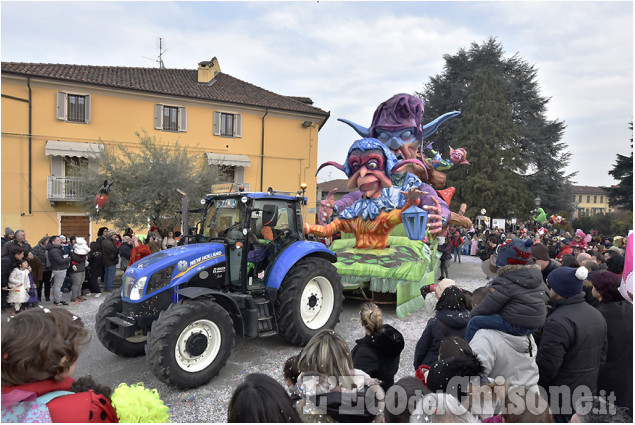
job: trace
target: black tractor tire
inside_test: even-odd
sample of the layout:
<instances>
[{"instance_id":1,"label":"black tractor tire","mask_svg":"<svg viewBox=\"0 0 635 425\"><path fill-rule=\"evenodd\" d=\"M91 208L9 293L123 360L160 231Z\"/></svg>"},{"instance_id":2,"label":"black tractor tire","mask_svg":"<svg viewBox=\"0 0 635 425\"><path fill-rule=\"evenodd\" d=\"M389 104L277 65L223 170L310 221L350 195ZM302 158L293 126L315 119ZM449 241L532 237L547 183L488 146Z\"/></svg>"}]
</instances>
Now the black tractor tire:
<instances>
[{"instance_id":1,"label":"black tractor tire","mask_svg":"<svg viewBox=\"0 0 635 425\"><path fill-rule=\"evenodd\" d=\"M340 277L335 268L328 260L317 257L308 257L299 261L290 269L280 286L275 303L275 312L280 336L294 345L303 346L316 334L323 329L333 329L339 321L339 317L342 310L343 292Z\"/></svg>"},{"instance_id":2,"label":"black tractor tire","mask_svg":"<svg viewBox=\"0 0 635 425\"><path fill-rule=\"evenodd\" d=\"M144 348L147 342L131 342L116 335L108 331L110 324L108 317L115 317L117 313L121 313L123 303L121 293L113 293L104 300L100 306L95 319L95 327L97 336L101 343L110 351L120 356L127 357L137 357L145 354Z\"/></svg>"},{"instance_id":3,"label":"black tractor tire","mask_svg":"<svg viewBox=\"0 0 635 425\"><path fill-rule=\"evenodd\" d=\"M234 343L234 329L228 312L212 300L186 300L177 304L173 304L159 314L158 319L153 322L146 347L146 354L150 362L152 371L157 378L168 385L182 389L195 388L207 383L219 373L226 363Z\"/></svg>"}]
</instances>

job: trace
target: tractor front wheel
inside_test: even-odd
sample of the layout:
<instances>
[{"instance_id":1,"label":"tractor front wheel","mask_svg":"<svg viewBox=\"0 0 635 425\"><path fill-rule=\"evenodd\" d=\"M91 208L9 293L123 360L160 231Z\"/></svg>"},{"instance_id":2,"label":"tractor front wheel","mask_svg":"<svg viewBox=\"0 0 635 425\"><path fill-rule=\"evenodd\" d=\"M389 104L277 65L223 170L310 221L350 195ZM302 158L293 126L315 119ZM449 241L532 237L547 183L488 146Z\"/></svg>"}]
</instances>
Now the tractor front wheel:
<instances>
[{"instance_id":1,"label":"tractor front wheel","mask_svg":"<svg viewBox=\"0 0 635 425\"><path fill-rule=\"evenodd\" d=\"M146 348L146 354L150 361L152 371L162 382L181 389L194 388L206 384L219 373L229 357L234 341L234 329L228 312L211 300L188 300L177 304L173 304L161 312L157 320L153 323Z\"/></svg>"}]
</instances>

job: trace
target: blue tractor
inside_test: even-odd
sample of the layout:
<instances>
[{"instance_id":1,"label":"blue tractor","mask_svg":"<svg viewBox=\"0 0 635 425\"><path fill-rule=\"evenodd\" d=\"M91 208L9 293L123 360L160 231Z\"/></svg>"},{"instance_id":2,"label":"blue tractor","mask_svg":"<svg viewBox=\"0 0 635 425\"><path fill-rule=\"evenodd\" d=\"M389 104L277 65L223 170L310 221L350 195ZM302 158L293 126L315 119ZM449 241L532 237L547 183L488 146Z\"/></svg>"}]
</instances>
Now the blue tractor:
<instances>
[{"instance_id":1,"label":"blue tractor","mask_svg":"<svg viewBox=\"0 0 635 425\"><path fill-rule=\"evenodd\" d=\"M236 334L245 337L266 337L277 335L296 345L303 346L320 330L334 327L339 320L343 298L340 278L333 264L337 257L321 243L305 240L302 230L302 205L307 203L305 197L269 193L232 193L208 195L202 200L204 216L188 239L189 243L155 253L133 264L124 274L121 293L114 293L103 301L96 318L97 337L107 349L118 355L131 357L145 354L149 360L153 373L166 384L183 389L204 385L217 375L229 357Z\"/></svg>"}]
</instances>

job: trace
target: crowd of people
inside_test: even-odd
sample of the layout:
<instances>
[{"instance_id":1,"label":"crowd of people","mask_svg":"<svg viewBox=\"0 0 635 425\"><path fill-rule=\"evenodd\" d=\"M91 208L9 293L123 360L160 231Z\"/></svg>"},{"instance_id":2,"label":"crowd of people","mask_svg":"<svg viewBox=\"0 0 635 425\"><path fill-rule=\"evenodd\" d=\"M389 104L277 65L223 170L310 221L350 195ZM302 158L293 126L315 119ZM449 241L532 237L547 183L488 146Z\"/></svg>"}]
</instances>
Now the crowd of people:
<instances>
[{"instance_id":1,"label":"crowd of people","mask_svg":"<svg viewBox=\"0 0 635 425\"><path fill-rule=\"evenodd\" d=\"M396 325L386 324L382 311L375 303L362 303L359 313L359 336L351 350L341 335L332 330L321 330L295 355L285 361L281 383L267 374L249 374L235 389L228 405L227 422L632 422L633 330L632 295L621 291L624 254L620 247L608 246L605 239L560 258L542 234L538 239L522 234L508 238L493 231L480 239L488 243L479 249L485 274L491 278L488 284L470 293L445 275L437 284L423 287L421 294L434 312L416 345L411 372L395 382L406 341ZM33 410L48 415L53 422L111 422L128 418L124 404L117 405L114 392L86 378L72 379L79 353L88 333L80 319L63 308L31 308L12 319L20 321L2 328L2 376L3 420L6 413L5 398L14 410L55 391L55 396ZM103 227L89 247L78 237L72 242L73 253L65 256L61 237L53 236L37 244L47 251L45 266L50 270L54 296L60 292L66 273L80 274L101 264L105 291L112 287L111 277L118 260L126 234L118 241L116 233ZM25 296L22 290L38 280L28 258L39 258L36 248L31 249L22 230L3 246L3 276L5 271L5 247L11 270L7 278L8 300L19 312ZM144 244L133 243L127 264L132 264L136 258L179 242L172 234L161 242L156 235L150 235ZM157 420L167 421L167 410L154 391L152 401L136 401L150 404ZM28 341L50 339L50 343L31 346L20 341L29 334ZM92 285L83 279L70 277L74 285ZM18 398L32 392L37 399ZM89 254L100 251L101 262ZM131 419L151 422L150 417Z\"/></svg>"},{"instance_id":2,"label":"crowd of people","mask_svg":"<svg viewBox=\"0 0 635 425\"><path fill-rule=\"evenodd\" d=\"M129 228L121 234L106 227L99 228L96 239L89 244L84 237L60 235L43 236L34 247L27 241L25 230L14 231L7 227L2 238L1 260L2 308L17 313L44 303L52 302L54 306L63 306L84 301L90 296L98 297L103 293L111 293L114 288L114 282L118 267L123 271L135 262L153 253L176 246L179 242L180 232L166 231L163 238L155 227L145 235L137 235Z\"/></svg>"}]
</instances>

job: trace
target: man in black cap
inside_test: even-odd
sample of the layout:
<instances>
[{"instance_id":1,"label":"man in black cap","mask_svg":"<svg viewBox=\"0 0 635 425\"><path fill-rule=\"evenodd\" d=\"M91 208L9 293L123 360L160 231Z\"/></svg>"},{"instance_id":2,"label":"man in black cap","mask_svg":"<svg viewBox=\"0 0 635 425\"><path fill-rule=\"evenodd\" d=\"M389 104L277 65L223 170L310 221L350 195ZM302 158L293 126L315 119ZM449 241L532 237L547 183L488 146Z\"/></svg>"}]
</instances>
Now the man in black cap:
<instances>
[{"instance_id":1,"label":"man in black cap","mask_svg":"<svg viewBox=\"0 0 635 425\"><path fill-rule=\"evenodd\" d=\"M531 247L531 252L534 263L540 266L544 282L546 283L547 277L552 271L559 267L558 263L550 258L549 253L549 249L545 244L539 243L535 244Z\"/></svg>"}]
</instances>

